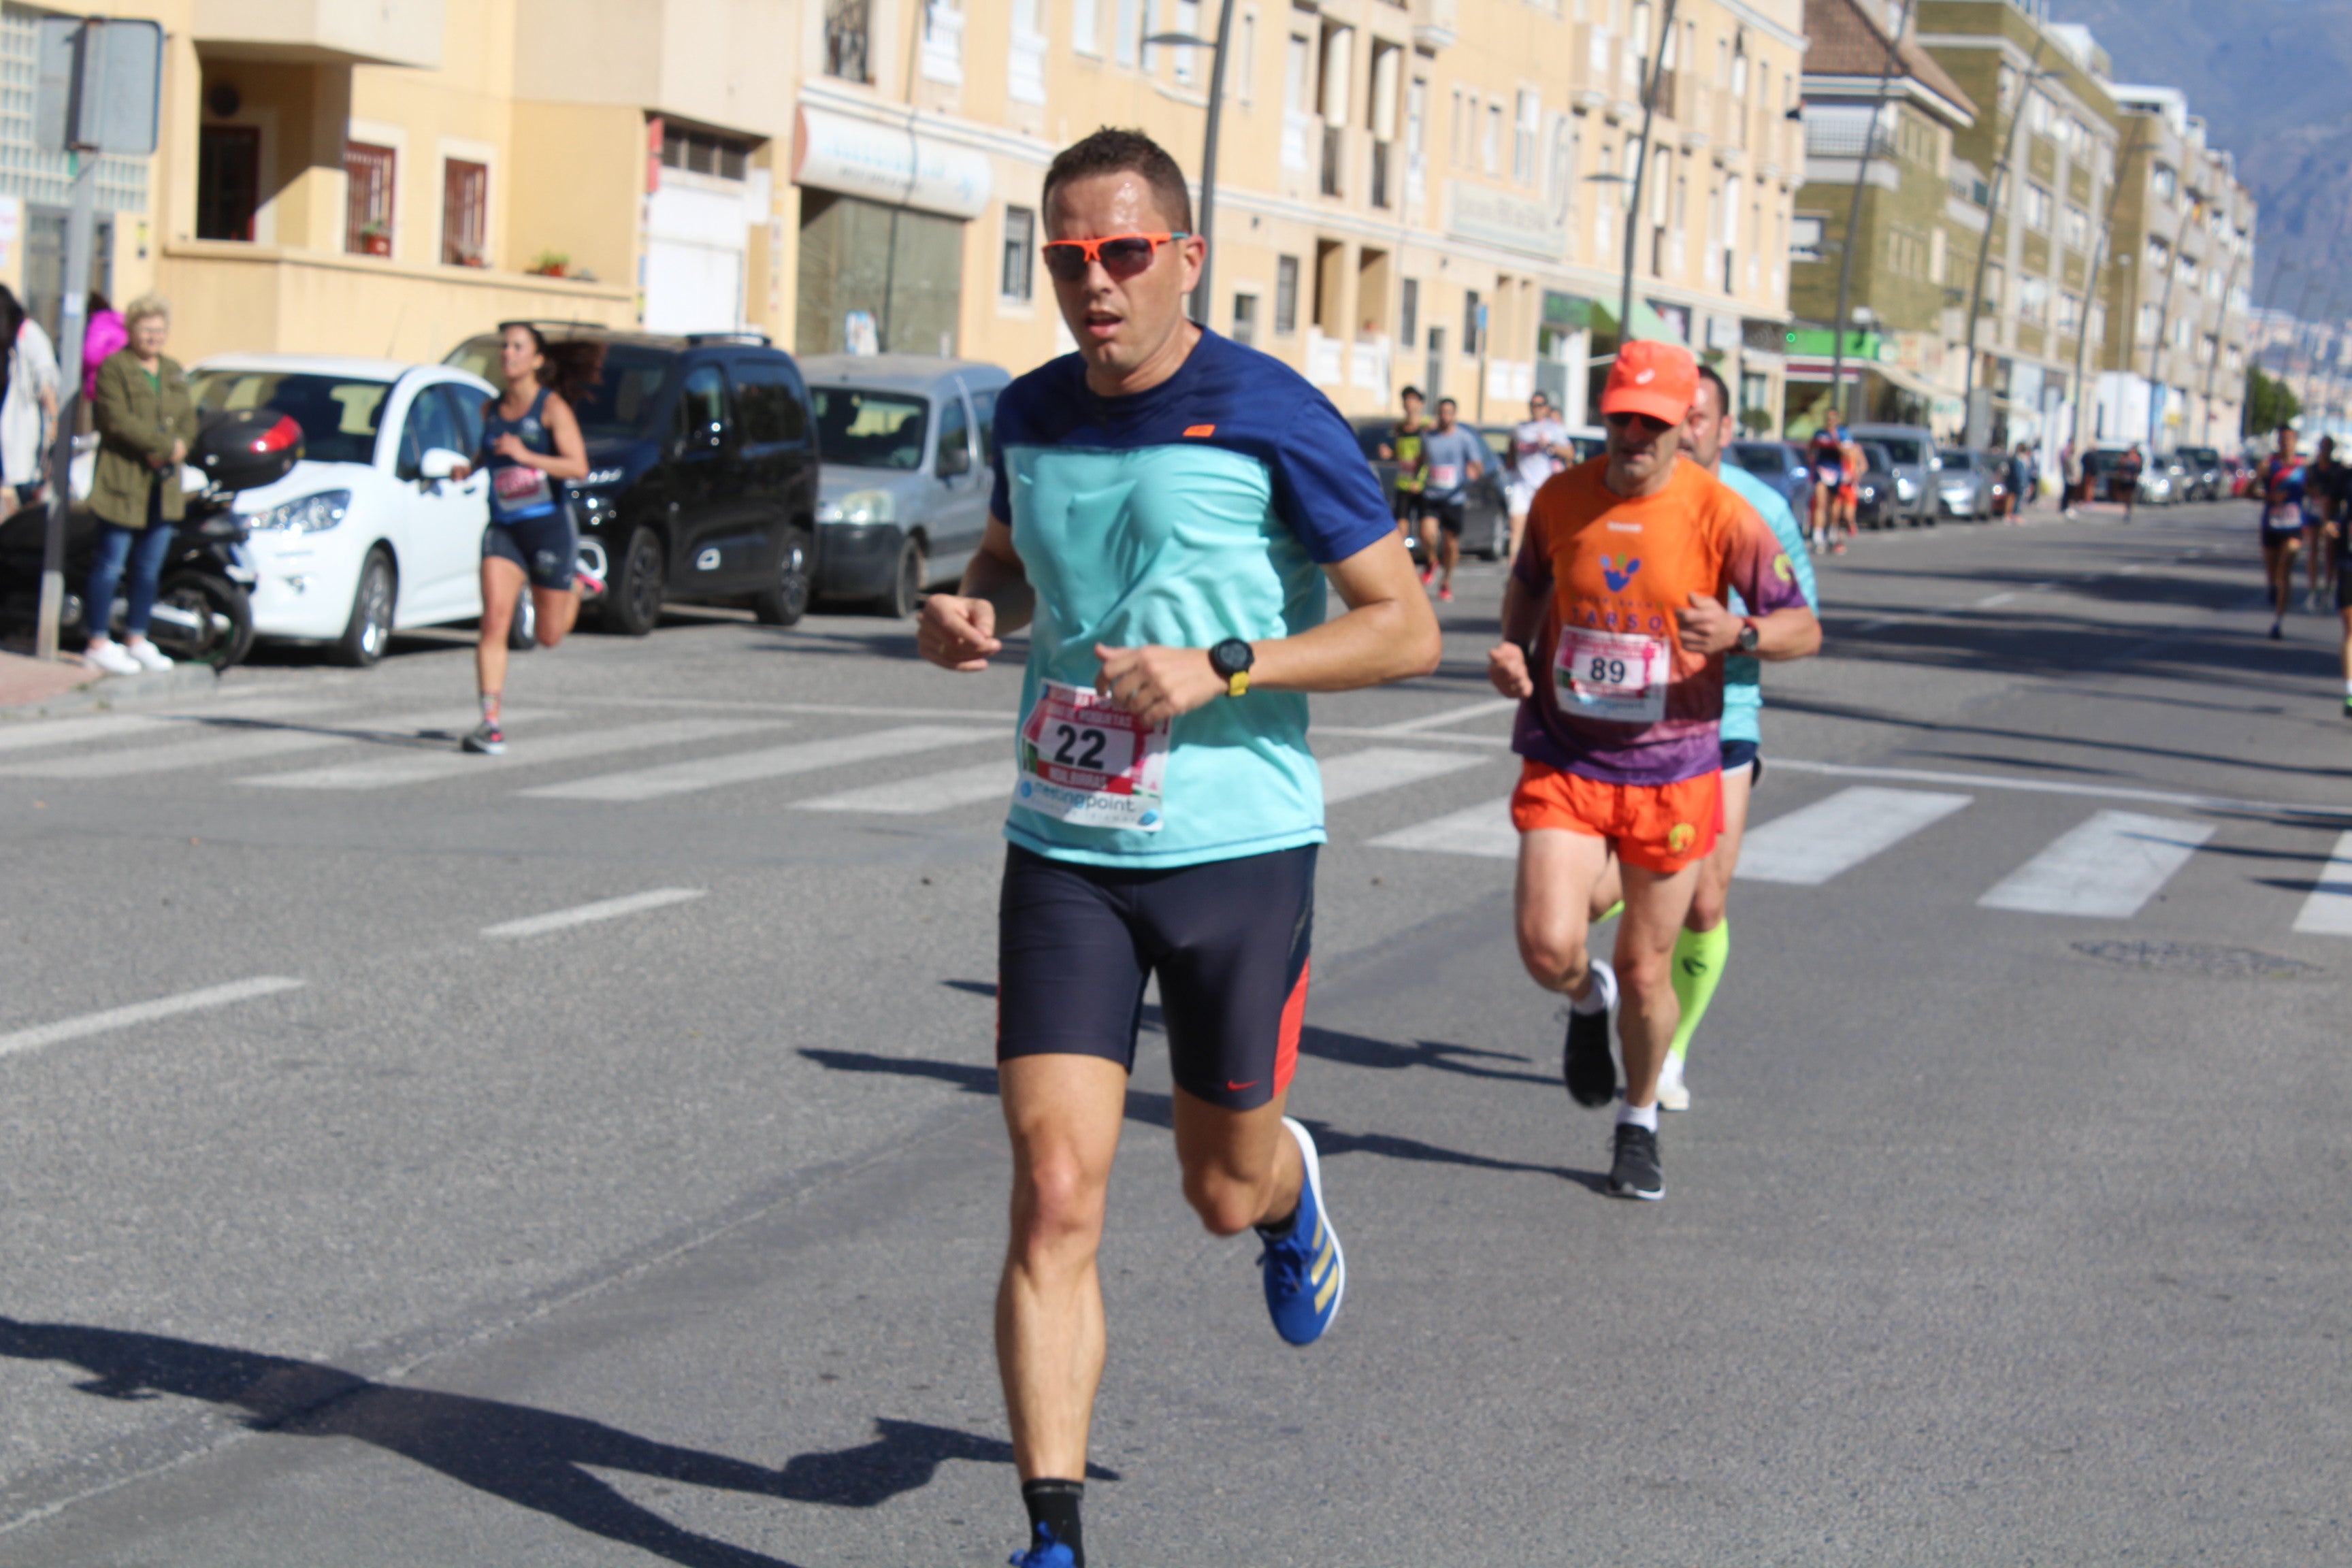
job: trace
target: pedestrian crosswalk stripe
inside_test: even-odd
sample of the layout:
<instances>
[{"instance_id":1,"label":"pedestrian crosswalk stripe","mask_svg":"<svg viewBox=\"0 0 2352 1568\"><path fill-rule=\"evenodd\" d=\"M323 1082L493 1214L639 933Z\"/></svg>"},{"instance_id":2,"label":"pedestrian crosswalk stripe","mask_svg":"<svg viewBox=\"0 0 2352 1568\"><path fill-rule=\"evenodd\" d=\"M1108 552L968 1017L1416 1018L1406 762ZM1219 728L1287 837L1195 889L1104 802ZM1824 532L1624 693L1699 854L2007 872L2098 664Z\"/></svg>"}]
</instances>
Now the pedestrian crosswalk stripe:
<instances>
[{"instance_id":1,"label":"pedestrian crosswalk stripe","mask_svg":"<svg viewBox=\"0 0 2352 1568\"><path fill-rule=\"evenodd\" d=\"M2216 831L2212 825L2133 813L2102 811L2054 840L1981 897L1978 904L1990 909L2091 917L2127 918L2137 913Z\"/></svg>"},{"instance_id":2,"label":"pedestrian crosswalk stripe","mask_svg":"<svg viewBox=\"0 0 2352 1568\"><path fill-rule=\"evenodd\" d=\"M452 749L428 752L403 751L388 756L244 778L236 782L251 785L310 790L363 791L424 783L479 773L599 757L631 751L686 744L781 729L788 721L777 720L683 719L610 727L547 737L528 736L503 755L473 755Z\"/></svg>"},{"instance_id":3,"label":"pedestrian crosswalk stripe","mask_svg":"<svg viewBox=\"0 0 2352 1568\"><path fill-rule=\"evenodd\" d=\"M2352 831L2339 837L2332 855L2294 922L2294 931L2309 934L2352 936Z\"/></svg>"},{"instance_id":4,"label":"pedestrian crosswalk stripe","mask_svg":"<svg viewBox=\"0 0 2352 1568\"><path fill-rule=\"evenodd\" d=\"M1442 853L1505 859L1516 859L1519 837L1510 819L1508 795L1372 838L1370 847L1422 852Z\"/></svg>"},{"instance_id":5,"label":"pedestrian crosswalk stripe","mask_svg":"<svg viewBox=\"0 0 2352 1568\"><path fill-rule=\"evenodd\" d=\"M1 1035L0 1058L33 1050L58 1043L302 987L306 982L297 978L265 976L221 984Z\"/></svg>"},{"instance_id":6,"label":"pedestrian crosswalk stripe","mask_svg":"<svg viewBox=\"0 0 2352 1568\"><path fill-rule=\"evenodd\" d=\"M919 725L759 750L584 778L517 793L534 798L634 802L746 783L758 782L851 763L916 753L1003 738L1002 729L967 729Z\"/></svg>"},{"instance_id":7,"label":"pedestrian crosswalk stripe","mask_svg":"<svg viewBox=\"0 0 2352 1568\"><path fill-rule=\"evenodd\" d=\"M104 714L0 726L0 752L13 752L74 743L111 741L169 731L187 738L209 732L201 716ZM288 716L318 711L333 704L277 700L253 700L217 710L217 716L232 720Z\"/></svg>"},{"instance_id":8,"label":"pedestrian crosswalk stripe","mask_svg":"<svg viewBox=\"0 0 2352 1568\"><path fill-rule=\"evenodd\" d=\"M614 919L696 900L706 896L708 889L661 889L597 901L536 916L523 918L482 928L479 935L492 939L513 939L528 937Z\"/></svg>"},{"instance_id":9,"label":"pedestrian crosswalk stripe","mask_svg":"<svg viewBox=\"0 0 2352 1568\"><path fill-rule=\"evenodd\" d=\"M796 809L830 812L858 812L886 815L922 815L989 800L1009 801L1016 780L1015 767L1008 759L908 778L890 779L873 784L793 803Z\"/></svg>"},{"instance_id":10,"label":"pedestrian crosswalk stripe","mask_svg":"<svg viewBox=\"0 0 2352 1568\"><path fill-rule=\"evenodd\" d=\"M1327 805L1402 787L1481 765L1491 759L1479 754L1392 747L1371 747L1320 762L1324 801Z\"/></svg>"},{"instance_id":11,"label":"pedestrian crosswalk stripe","mask_svg":"<svg viewBox=\"0 0 2352 1568\"><path fill-rule=\"evenodd\" d=\"M377 739L407 739L421 730L440 729L454 734L476 722L476 710L445 704L429 710L383 718L342 721L337 726L242 727L196 739L133 747L0 767L0 776L77 779L100 779L253 762L269 757ZM554 713L509 712L508 719L559 717Z\"/></svg>"},{"instance_id":12,"label":"pedestrian crosswalk stripe","mask_svg":"<svg viewBox=\"0 0 2352 1568\"><path fill-rule=\"evenodd\" d=\"M1745 836L1737 873L1738 879L1802 886L1821 886L1970 804L1972 795L1854 786L1766 822Z\"/></svg>"}]
</instances>

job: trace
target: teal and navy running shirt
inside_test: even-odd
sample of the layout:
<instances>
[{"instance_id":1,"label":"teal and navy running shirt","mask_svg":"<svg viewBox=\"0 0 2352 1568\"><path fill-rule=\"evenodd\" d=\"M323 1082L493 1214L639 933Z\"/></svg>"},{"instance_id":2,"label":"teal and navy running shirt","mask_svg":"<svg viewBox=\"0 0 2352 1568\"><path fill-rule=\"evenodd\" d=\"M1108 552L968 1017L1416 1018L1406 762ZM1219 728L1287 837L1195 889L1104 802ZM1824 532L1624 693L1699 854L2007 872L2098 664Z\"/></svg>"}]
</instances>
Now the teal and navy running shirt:
<instances>
[{"instance_id":1,"label":"teal and navy running shirt","mask_svg":"<svg viewBox=\"0 0 2352 1568\"><path fill-rule=\"evenodd\" d=\"M1300 634L1326 619L1325 566L1345 560L1394 534L1388 505L1351 429L1323 394L1280 362L1207 331L1171 379L1135 395L1105 399L1087 389L1082 356L1066 354L1013 382L998 401L992 515L1006 521L1037 601L1021 703L1025 721L1046 679L1090 689L1099 670L1095 646L1208 647L1230 637L1256 641ZM1024 806L1018 788L1004 832L1011 841L1046 858L1103 865L1170 868L1277 851L1324 841L1320 776L1307 743L1307 700L1301 693L1253 690L1238 699L1222 697L1172 721L1155 829L1082 826Z\"/></svg>"},{"instance_id":2,"label":"teal and navy running shirt","mask_svg":"<svg viewBox=\"0 0 2352 1568\"><path fill-rule=\"evenodd\" d=\"M1816 583L1804 537L1784 499L1778 491L1727 457L1717 470L1720 479L1751 505L1772 531L1790 562L1807 605L1818 612ZM1760 661L1753 656L1735 653L1727 656L1720 739L1726 742L1743 741L1760 743ZM1746 616L1748 609L1735 589L1726 605L1733 615Z\"/></svg>"}]
</instances>

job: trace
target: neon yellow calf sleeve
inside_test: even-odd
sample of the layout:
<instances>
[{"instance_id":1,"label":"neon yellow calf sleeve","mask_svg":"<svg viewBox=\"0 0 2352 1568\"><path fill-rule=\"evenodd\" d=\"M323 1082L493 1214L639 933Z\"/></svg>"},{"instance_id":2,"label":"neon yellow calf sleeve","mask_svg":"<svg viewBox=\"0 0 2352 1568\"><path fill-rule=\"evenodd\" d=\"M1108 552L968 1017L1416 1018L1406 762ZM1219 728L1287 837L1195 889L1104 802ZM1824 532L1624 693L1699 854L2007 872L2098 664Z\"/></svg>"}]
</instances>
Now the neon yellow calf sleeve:
<instances>
[{"instance_id":1,"label":"neon yellow calf sleeve","mask_svg":"<svg viewBox=\"0 0 2352 1568\"><path fill-rule=\"evenodd\" d=\"M1672 985L1681 1009L1680 1021L1670 1048L1675 1057L1686 1058L1689 1045L1710 1004L1728 959L1728 919L1706 932L1694 932L1685 928L1678 937L1672 959Z\"/></svg>"}]
</instances>

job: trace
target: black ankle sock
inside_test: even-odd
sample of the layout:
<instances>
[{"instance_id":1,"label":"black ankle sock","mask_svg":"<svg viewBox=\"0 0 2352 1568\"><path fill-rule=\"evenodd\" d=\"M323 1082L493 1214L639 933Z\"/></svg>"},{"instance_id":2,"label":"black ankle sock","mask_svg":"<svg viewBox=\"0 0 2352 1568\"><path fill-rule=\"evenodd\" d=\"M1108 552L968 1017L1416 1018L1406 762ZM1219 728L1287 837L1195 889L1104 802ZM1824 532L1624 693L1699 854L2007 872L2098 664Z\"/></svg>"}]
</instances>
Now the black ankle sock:
<instances>
[{"instance_id":1,"label":"black ankle sock","mask_svg":"<svg viewBox=\"0 0 2352 1568\"><path fill-rule=\"evenodd\" d=\"M1036 1526L1043 1524L1051 1529L1055 1540L1068 1548L1073 1554L1075 1568L1084 1568L1085 1562L1080 1511L1084 1488L1083 1481L1055 1479L1040 1479L1023 1482L1021 1490L1030 1521L1033 1543Z\"/></svg>"},{"instance_id":2,"label":"black ankle sock","mask_svg":"<svg viewBox=\"0 0 2352 1568\"><path fill-rule=\"evenodd\" d=\"M1254 1227L1263 1238L1270 1242L1284 1240L1292 1235L1296 1228L1299 1214L1299 1207L1295 1205L1290 1214L1280 1220L1259 1225Z\"/></svg>"}]
</instances>

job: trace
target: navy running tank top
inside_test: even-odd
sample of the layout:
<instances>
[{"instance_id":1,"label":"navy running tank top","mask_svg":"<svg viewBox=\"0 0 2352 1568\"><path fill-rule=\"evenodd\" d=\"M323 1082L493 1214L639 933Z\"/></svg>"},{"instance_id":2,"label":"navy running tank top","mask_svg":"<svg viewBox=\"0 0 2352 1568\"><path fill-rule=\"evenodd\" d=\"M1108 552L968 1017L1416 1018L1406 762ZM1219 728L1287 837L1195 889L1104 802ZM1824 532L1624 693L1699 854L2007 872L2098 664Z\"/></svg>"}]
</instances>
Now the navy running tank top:
<instances>
[{"instance_id":1,"label":"navy running tank top","mask_svg":"<svg viewBox=\"0 0 2352 1568\"><path fill-rule=\"evenodd\" d=\"M542 386L521 418L509 420L501 415L502 398L492 398L485 405L482 446L490 479L490 516L493 522L509 523L553 512L557 509L554 481L542 470L495 453L496 443L502 435L515 434L528 450L543 455L553 455L555 445L542 416L550 391Z\"/></svg>"}]
</instances>

